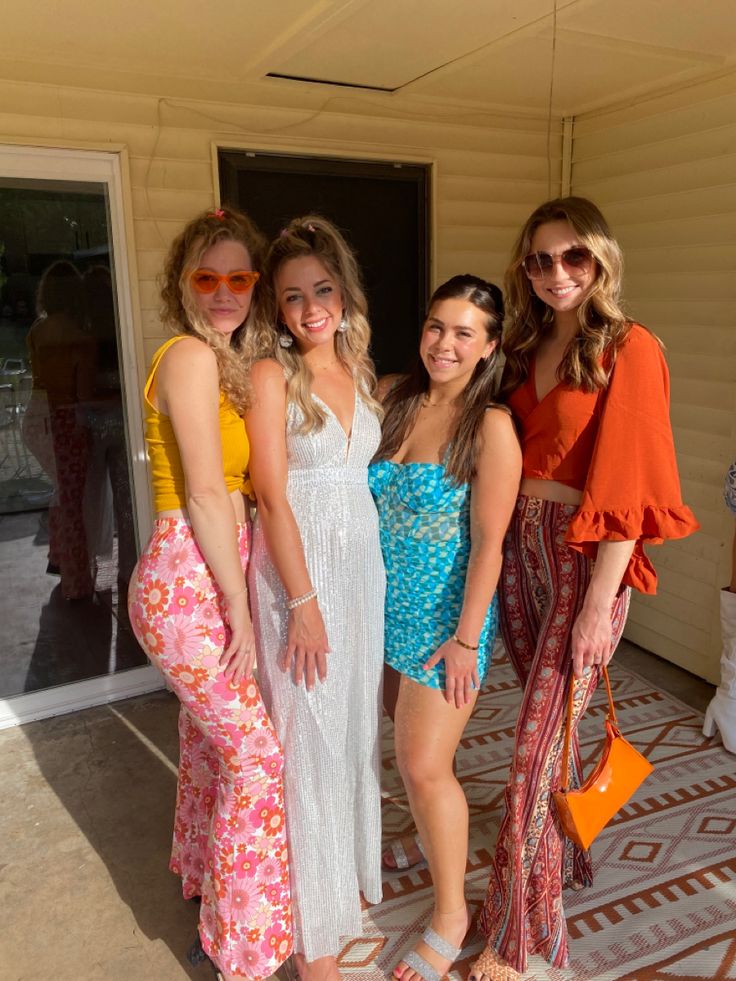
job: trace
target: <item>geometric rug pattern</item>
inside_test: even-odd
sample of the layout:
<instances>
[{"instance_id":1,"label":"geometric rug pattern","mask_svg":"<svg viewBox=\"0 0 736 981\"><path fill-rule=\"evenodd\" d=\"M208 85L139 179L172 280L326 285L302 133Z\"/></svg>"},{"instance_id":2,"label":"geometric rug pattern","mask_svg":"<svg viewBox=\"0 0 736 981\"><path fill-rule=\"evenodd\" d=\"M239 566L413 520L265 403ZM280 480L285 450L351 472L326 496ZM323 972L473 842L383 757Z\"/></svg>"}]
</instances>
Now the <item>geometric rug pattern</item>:
<instances>
[{"instance_id":1,"label":"geometric rug pattern","mask_svg":"<svg viewBox=\"0 0 736 981\"><path fill-rule=\"evenodd\" d=\"M541 981L736 981L736 757L727 753L718 740L708 741L701 735L702 716L613 660L610 675L621 730L656 768L637 793L593 844L594 886L564 893L572 959L568 970L554 969L538 957L531 957L525 980ZM520 692L510 665L499 650L457 754L457 771L470 805L471 829L466 891L470 903L482 903L499 819L498 811L509 765ZM428 869L423 865L401 873L385 873L382 904L364 909L363 934L346 942L338 961L341 974L356 981L374 981L388 976L402 954L424 930L431 910L431 890ZM392 751L393 731L385 719L383 765L383 840L412 831L413 825ZM603 690L599 691L581 723L581 745L586 775L599 756L607 704ZM482 944L475 934L450 976L462 980Z\"/></svg>"}]
</instances>

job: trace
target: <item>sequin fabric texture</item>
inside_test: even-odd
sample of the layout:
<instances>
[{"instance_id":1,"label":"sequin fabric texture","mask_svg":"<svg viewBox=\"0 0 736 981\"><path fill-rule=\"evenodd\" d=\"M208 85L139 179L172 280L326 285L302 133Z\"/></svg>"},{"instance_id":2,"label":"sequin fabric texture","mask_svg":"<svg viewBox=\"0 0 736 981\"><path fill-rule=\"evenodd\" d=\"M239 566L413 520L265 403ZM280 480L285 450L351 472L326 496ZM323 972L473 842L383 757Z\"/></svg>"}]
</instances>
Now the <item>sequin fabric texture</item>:
<instances>
[{"instance_id":1,"label":"sequin fabric texture","mask_svg":"<svg viewBox=\"0 0 736 981\"><path fill-rule=\"evenodd\" d=\"M320 402L328 418L322 430L300 435L301 412L293 403L288 408L286 426L288 465L287 496L299 529L312 583L316 587L330 647L327 679L309 692L278 667L277 658L287 645L286 595L270 557L261 525L256 518L249 578L262 691L284 748L287 828L290 854L295 949L310 959L340 953L342 938L362 935L360 891L370 904L381 900L379 732L383 646L384 571L379 542L378 517L367 483L367 466L378 445L381 430L374 412L357 395L350 440L334 415Z\"/></svg>"},{"instance_id":2,"label":"sequin fabric texture","mask_svg":"<svg viewBox=\"0 0 736 981\"><path fill-rule=\"evenodd\" d=\"M224 599L197 545L187 520L169 517L157 519L153 533L131 579L128 600L130 620L138 640L180 701L180 757L171 869L181 876L185 898L202 895L199 930L204 949L222 970L256 980L270 976L291 952L291 920L282 776L283 758L277 735L266 712L257 684L252 677L233 685L224 675L218 661L231 636L223 617ZM240 556L244 568L248 559L249 526L239 525Z\"/></svg>"},{"instance_id":3,"label":"sequin fabric texture","mask_svg":"<svg viewBox=\"0 0 736 981\"><path fill-rule=\"evenodd\" d=\"M470 550L470 485L453 483L441 464L381 461L369 467L369 483L379 511L382 549L386 569L387 587L385 614L385 660L391 667L421 684L437 689L445 688L445 670L443 661L427 672L422 665L454 632L461 612ZM482 682L489 666L497 627L497 601L494 595L479 640L478 671Z\"/></svg>"}]
</instances>

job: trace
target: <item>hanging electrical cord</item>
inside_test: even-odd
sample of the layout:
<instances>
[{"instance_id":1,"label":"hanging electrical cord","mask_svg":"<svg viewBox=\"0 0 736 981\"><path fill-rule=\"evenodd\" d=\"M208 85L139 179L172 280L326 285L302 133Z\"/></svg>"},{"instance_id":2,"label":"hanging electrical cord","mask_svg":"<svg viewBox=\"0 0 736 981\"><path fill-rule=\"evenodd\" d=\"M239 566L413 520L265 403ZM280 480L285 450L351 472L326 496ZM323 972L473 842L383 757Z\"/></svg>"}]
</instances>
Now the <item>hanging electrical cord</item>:
<instances>
[{"instance_id":1,"label":"hanging electrical cord","mask_svg":"<svg viewBox=\"0 0 736 981\"><path fill-rule=\"evenodd\" d=\"M557 33L557 0L552 0L552 30L551 57L548 102L547 127L547 197L552 198L552 127L553 104L555 73Z\"/></svg>"}]
</instances>

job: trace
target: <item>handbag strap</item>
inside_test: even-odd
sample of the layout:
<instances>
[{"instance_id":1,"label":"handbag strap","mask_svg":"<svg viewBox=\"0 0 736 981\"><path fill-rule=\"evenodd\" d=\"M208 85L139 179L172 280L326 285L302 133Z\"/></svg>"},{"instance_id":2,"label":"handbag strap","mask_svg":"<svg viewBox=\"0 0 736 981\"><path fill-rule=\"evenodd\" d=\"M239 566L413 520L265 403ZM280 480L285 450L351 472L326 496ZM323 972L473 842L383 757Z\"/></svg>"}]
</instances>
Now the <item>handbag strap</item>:
<instances>
[{"instance_id":1,"label":"handbag strap","mask_svg":"<svg viewBox=\"0 0 736 981\"><path fill-rule=\"evenodd\" d=\"M566 792L569 789L567 785L569 774L569 760L571 740L572 722L574 703L574 687L575 677L571 676L567 705L564 741L561 776L562 790ZM617 720L610 681L607 668L603 665L602 672L606 686L609 708L609 720L613 726L617 728Z\"/></svg>"}]
</instances>

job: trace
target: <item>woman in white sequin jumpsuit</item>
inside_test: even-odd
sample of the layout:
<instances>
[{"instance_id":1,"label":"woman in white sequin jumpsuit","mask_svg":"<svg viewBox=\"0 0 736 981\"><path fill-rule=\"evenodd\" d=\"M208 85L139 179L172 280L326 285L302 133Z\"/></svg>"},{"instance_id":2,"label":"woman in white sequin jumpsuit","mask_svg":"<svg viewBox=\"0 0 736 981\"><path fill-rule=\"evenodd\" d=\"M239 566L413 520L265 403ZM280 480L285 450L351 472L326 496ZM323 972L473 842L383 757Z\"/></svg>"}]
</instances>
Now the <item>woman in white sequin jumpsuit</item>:
<instances>
[{"instance_id":1,"label":"woman in white sequin jumpsuit","mask_svg":"<svg viewBox=\"0 0 736 981\"><path fill-rule=\"evenodd\" d=\"M379 408L371 395L375 376L367 353L370 333L355 259L338 231L325 219L312 216L292 221L270 247L250 341L254 398L246 420L251 443L250 474L258 500L249 576L262 693L284 748L286 809L294 920L296 965L303 980L320 981L339 977L336 958L346 937L362 934L360 892L370 904L381 899L379 748L385 578L379 542L378 518L367 483L367 467L380 441Z\"/></svg>"}]
</instances>

